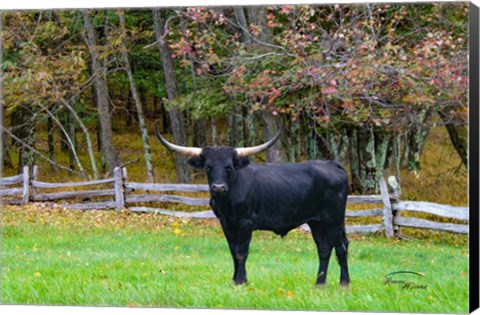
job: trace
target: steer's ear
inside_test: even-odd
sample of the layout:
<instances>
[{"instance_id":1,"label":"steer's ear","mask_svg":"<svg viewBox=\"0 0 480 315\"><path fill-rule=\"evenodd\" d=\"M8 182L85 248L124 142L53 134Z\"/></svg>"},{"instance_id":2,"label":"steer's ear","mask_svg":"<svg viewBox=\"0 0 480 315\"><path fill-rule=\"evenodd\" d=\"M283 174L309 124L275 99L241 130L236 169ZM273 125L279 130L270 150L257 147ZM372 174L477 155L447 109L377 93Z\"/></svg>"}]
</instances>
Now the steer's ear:
<instances>
[{"instance_id":1,"label":"steer's ear","mask_svg":"<svg viewBox=\"0 0 480 315\"><path fill-rule=\"evenodd\" d=\"M240 169L245 167L249 165L250 163L250 159L247 157L235 157L233 161L234 166L236 169Z\"/></svg>"},{"instance_id":2,"label":"steer's ear","mask_svg":"<svg viewBox=\"0 0 480 315\"><path fill-rule=\"evenodd\" d=\"M188 162L191 166L197 169L203 169L205 164L205 159L200 156L196 156L189 159Z\"/></svg>"}]
</instances>

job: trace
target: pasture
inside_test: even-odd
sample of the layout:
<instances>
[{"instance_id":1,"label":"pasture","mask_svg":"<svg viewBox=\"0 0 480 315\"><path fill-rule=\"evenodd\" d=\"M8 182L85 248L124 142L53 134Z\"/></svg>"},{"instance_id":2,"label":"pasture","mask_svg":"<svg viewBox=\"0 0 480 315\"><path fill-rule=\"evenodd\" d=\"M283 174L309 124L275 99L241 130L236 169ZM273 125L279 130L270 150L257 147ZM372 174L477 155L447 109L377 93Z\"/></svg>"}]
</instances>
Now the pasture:
<instances>
[{"instance_id":1,"label":"pasture","mask_svg":"<svg viewBox=\"0 0 480 315\"><path fill-rule=\"evenodd\" d=\"M144 307L170 307L244 309L413 312L464 313L468 311L468 240L466 236L444 233L424 236L418 234L418 240L389 240L382 235L365 237L350 235L349 265L352 282L348 289L338 286L339 269L335 259L331 260L327 285L320 288L313 287L318 265L316 250L310 234L294 230L283 239L269 232L254 232L247 266L249 281L246 286L235 287L231 281L233 267L225 239L216 221L179 219L151 214L134 214L126 211L119 213L112 211L71 211L30 204L26 207L6 206L3 210L2 304L82 305ZM385 276L393 271L419 271L423 276L414 275L397 277L403 283L385 283Z\"/></svg>"},{"instance_id":2,"label":"pasture","mask_svg":"<svg viewBox=\"0 0 480 315\"><path fill-rule=\"evenodd\" d=\"M259 144L282 124L282 138L275 150L282 160L338 159L346 166L354 194L372 193L381 176L395 175L401 187L401 200L431 202L465 207L468 203L467 149L468 127L468 3L422 4L328 5L216 8L122 10L5 12L4 45L5 68L4 101L0 107L2 167L5 176L17 175L21 167L38 165L38 181L55 183L112 177L116 165L128 165L128 182L176 183L181 182L206 183L204 171L188 171L157 141L146 135L158 121L163 133L190 145L217 144L238 147ZM267 232L254 232L247 264L249 283L237 288L231 280L233 266L223 233L215 220L176 219L159 215L109 211L74 211L33 203L26 206L6 206L1 212L1 304L93 305L139 307L167 307L339 311L467 313L468 309L468 236L408 229L404 215L400 241L378 233L367 237L350 235L349 267L352 283L348 289L338 287L339 266L332 258L326 287L314 288L318 265L316 249L310 234L297 230L282 238ZM150 190L133 196L119 175L115 186L100 192L83 192L82 202L114 194L117 208L151 199ZM391 225L389 215L372 217L348 218L362 224ZM416 213L417 223L430 219L440 224L457 224L458 218L431 218L430 213ZM24 201L47 201L55 199L39 198L33 184L29 200L27 180L23 180ZM199 211L199 204L168 206L168 210ZM263 153L254 159L261 163L277 159ZM44 194L58 194L57 188L42 188ZM415 272L388 276L397 271Z\"/></svg>"}]
</instances>

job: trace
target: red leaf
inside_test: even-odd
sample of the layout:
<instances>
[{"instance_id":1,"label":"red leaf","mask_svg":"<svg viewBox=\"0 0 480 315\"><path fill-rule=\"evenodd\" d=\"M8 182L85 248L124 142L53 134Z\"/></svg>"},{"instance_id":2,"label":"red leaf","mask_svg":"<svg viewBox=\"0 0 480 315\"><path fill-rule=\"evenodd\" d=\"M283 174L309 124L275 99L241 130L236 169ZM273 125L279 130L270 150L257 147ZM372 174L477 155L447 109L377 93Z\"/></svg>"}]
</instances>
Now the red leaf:
<instances>
[{"instance_id":1,"label":"red leaf","mask_svg":"<svg viewBox=\"0 0 480 315\"><path fill-rule=\"evenodd\" d=\"M336 88L333 86L328 86L330 87L322 88L321 90L322 94L332 94L336 92Z\"/></svg>"}]
</instances>

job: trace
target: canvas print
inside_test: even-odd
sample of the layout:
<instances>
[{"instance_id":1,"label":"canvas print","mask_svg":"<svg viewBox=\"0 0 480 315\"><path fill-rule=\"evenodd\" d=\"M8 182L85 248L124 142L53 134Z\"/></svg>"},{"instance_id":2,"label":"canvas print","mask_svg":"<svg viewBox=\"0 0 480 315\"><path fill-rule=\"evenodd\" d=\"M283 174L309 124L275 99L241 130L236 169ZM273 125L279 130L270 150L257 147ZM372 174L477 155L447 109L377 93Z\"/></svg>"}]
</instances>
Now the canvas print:
<instances>
[{"instance_id":1,"label":"canvas print","mask_svg":"<svg viewBox=\"0 0 480 315\"><path fill-rule=\"evenodd\" d=\"M134 9L125 8L1 11L0 194L2 201L2 239L1 300L2 304L234 309L435 313L465 313L469 311L469 232L468 173L469 2L445 3L377 3L167 7Z\"/></svg>"}]
</instances>

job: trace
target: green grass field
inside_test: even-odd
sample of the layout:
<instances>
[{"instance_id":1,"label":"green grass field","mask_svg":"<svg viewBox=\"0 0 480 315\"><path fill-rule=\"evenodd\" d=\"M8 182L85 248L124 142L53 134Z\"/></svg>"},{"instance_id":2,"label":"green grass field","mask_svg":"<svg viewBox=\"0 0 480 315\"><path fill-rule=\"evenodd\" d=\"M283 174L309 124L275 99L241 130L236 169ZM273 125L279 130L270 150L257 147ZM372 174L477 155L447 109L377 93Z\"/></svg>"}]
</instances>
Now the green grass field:
<instances>
[{"instance_id":1,"label":"green grass field","mask_svg":"<svg viewBox=\"0 0 480 315\"><path fill-rule=\"evenodd\" d=\"M233 267L227 245L218 224L213 220L202 221L170 218L158 215L93 211L87 212L69 211L36 206L19 207L7 206L3 212L3 254L1 303L9 304L124 306L301 310L466 313L468 309L468 249L466 236L450 236L444 240L437 237L415 241L388 240L382 235L364 237L350 236L350 270L352 282L348 290L338 286L339 270L336 260L332 258L326 287L313 287L318 264L315 247L310 235L299 231L293 231L283 239L269 232L255 232L247 265L249 283L236 288L231 282ZM402 288L402 284L385 284L385 274L400 270L422 272L424 276L405 276L400 279L426 288Z\"/></svg>"}]
</instances>

